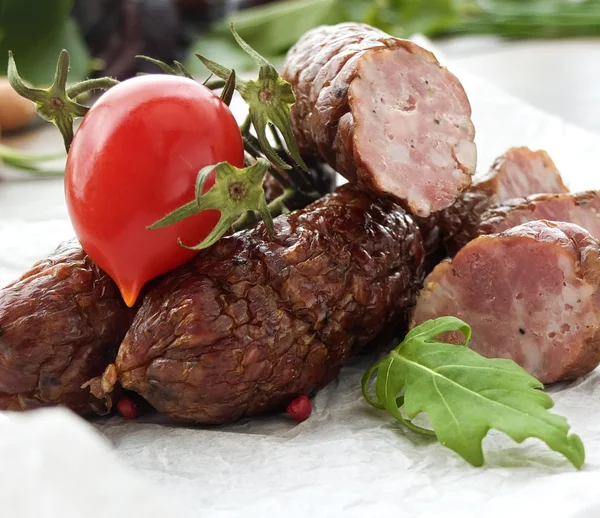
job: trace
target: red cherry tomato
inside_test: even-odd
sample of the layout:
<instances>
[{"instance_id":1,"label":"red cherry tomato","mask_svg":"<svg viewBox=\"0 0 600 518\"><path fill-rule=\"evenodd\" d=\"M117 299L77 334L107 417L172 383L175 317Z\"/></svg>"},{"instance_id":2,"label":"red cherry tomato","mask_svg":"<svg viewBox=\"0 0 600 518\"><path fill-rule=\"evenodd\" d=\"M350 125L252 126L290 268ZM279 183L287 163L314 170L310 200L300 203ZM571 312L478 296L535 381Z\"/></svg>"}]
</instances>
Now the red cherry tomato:
<instances>
[{"instance_id":1,"label":"red cherry tomato","mask_svg":"<svg viewBox=\"0 0 600 518\"><path fill-rule=\"evenodd\" d=\"M65 179L65 191L68 210L77 236L87 254L116 281L126 303L132 306L145 282L188 261L196 253L178 245L178 237L184 244L195 245L208 235L219 219L219 211L204 211L170 226L148 231L148 226L180 206L194 199L195 183L198 171L203 167L226 160L236 167L243 167L243 143L238 126L229 108L207 88L190 79L164 75L149 75L128 80L107 91L88 112L76 133L68 155ZM213 174L206 182L204 190L208 190L215 183Z\"/></svg>"}]
</instances>

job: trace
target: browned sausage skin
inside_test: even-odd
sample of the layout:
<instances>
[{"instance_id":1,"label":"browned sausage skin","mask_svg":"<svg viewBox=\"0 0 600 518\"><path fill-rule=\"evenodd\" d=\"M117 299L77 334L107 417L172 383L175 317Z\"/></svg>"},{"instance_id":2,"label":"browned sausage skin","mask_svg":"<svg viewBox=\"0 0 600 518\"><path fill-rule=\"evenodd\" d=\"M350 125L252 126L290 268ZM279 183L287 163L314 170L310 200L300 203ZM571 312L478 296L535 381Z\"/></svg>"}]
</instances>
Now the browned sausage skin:
<instances>
[{"instance_id":1,"label":"browned sausage skin","mask_svg":"<svg viewBox=\"0 0 600 518\"><path fill-rule=\"evenodd\" d=\"M453 315L469 323L473 331L471 348L486 356L512 359L544 383L573 379L592 371L600 361L600 247L597 240L581 227L568 223L555 223L541 220L524 224L501 233L477 238L460 250L452 261L447 260L437 266L427 278L414 310L411 327L438 316Z\"/></svg>"},{"instance_id":2,"label":"browned sausage skin","mask_svg":"<svg viewBox=\"0 0 600 518\"><path fill-rule=\"evenodd\" d=\"M293 85L297 100L292 109L292 126L302 153L316 154L352 182L377 194L384 193L396 199L416 215L425 216L452 204L460 193L470 185L476 162L476 152L470 106L464 90L456 77L442 67L431 53L409 41L392 37L367 25L351 23L320 27L306 33L288 53L282 76Z\"/></svg>"},{"instance_id":3,"label":"browned sausage skin","mask_svg":"<svg viewBox=\"0 0 600 518\"><path fill-rule=\"evenodd\" d=\"M0 291L0 410L23 410L41 406L64 405L80 414L105 413L104 391L98 379L109 363L114 362L117 350L132 320L137 307L131 310L125 306L113 281L92 262L75 239L64 243L46 259L36 264L19 279ZM316 189L320 192L331 192L334 181L334 173L326 168L310 164ZM282 188L269 174L265 182L266 199L271 201L281 194Z\"/></svg>"},{"instance_id":4,"label":"browned sausage skin","mask_svg":"<svg viewBox=\"0 0 600 518\"><path fill-rule=\"evenodd\" d=\"M113 281L88 258L76 241L64 242L49 258L39 262L19 279L0 290L0 410L23 410L41 406L64 405L84 416L102 410L102 402L92 397L87 389L80 388L87 380L102 373L107 364L114 360L117 349L129 326L135 312L125 306Z\"/></svg>"},{"instance_id":5,"label":"browned sausage skin","mask_svg":"<svg viewBox=\"0 0 600 518\"><path fill-rule=\"evenodd\" d=\"M333 380L350 354L361 348L387 326L403 320L422 281L421 266L424 254L421 238L415 223L401 208L390 201L376 200L348 185L304 209L276 218L276 239L271 241L262 225L224 238L185 266L169 274L148 292L119 351L116 364L120 381L125 388L138 392L160 411L180 420L201 423L222 423L283 408L295 397L313 392Z\"/></svg>"},{"instance_id":6,"label":"browned sausage skin","mask_svg":"<svg viewBox=\"0 0 600 518\"><path fill-rule=\"evenodd\" d=\"M586 191L578 193L544 194L509 200L493 205L485 210L477 209L470 214L463 210L455 212L455 223L452 228L461 230L455 234L446 234L445 248L451 257L468 242L480 235L496 233L527 222L543 219L578 224L600 240L600 191Z\"/></svg>"}]
</instances>

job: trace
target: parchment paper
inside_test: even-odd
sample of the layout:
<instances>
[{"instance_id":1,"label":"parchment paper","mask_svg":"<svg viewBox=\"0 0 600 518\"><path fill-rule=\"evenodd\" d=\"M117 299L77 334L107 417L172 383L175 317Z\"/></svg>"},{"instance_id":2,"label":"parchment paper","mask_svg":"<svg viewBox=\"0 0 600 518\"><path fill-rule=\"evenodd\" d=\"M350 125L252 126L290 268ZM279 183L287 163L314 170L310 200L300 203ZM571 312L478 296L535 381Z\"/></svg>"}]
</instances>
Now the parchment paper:
<instances>
[{"instance_id":1,"label":"parchment paper","mask_svg":"<svg viewBox=\"0 0 600 518\"><path fill-rule=\"evenodd\" d=\"M580 472L536 439L518 445L500 434L491 432L484 442L487 465L481 469L472 468L450 450L402 429L383 413L368 407L360 395L360 378L365 369L378 358L375 354L353 360L337 380L315 396L313 416L298 425L284 415L246 421L220 428L188 428L153 419L130 423L116 417L88 424L64 410L45 410L24 415L0 414L0 516L9 518L50 517L214 517L239 516L333 517L406 516L441 517L505 517L536 516L569 518L600 517L600 377L597 371L575 383L551 388L558 412L566 416L587 447L587 462ZM573 189L600 188L600 137L529 106L501 92L487 81L466 75L450 66L462 81L472 102L481 169L487 168L495 157L511 146L520 145L547 149ZM60 189L54 181L42 188L9 190L35 209L25 217L11 198L13 210L0 209L0 286L7 283L73 233L62 206L47 206ZM36 210L46 218L35 218Z\"/></svg>"}]
</instances>

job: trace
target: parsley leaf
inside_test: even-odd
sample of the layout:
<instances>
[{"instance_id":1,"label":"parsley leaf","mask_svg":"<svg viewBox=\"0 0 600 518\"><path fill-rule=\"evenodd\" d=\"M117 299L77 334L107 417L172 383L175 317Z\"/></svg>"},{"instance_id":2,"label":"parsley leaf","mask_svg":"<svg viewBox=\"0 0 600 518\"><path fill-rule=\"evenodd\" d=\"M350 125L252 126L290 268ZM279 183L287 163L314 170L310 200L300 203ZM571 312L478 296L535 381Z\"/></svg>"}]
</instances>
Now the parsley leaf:
<instances>
[{"instance_id":1,"label":"parsley leaf","mask_svg":"<svg viewBox=\"0 0 600 518\"><path fill-rule=\"evenodd\" d=\"M519 443L530 437L540 438L553 450L563 454L578 470L584 464L585 455L583 443L577 435L571 433L566 419L548 411L554 404L550 396L541 390L543 385L511 360L485 358L467 347L472 331L466 323L454 317L441 317L424 323L411 330L400 345L365 373L362 382L363 396L374 407L386 410L399 421L412 430L437 436L441 444L453 450L474 466L483 466L482 441L491 428L500 430ZM460 332L466 337L462 347L438 340L439 335L448 332ZM421 413L428 413L433 431L415 426L411 420ZM368 391L370 380L376 373L375 398Z\"/></svg>"}]
</instances>

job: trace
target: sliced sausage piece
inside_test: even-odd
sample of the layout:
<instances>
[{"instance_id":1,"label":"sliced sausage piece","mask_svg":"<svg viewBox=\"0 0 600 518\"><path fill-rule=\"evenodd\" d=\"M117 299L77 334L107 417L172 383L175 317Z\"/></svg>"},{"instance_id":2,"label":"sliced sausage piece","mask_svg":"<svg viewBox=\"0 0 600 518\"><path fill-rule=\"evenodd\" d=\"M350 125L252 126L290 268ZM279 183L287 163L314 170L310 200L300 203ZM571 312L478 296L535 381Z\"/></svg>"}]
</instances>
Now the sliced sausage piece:
<instances>
[{"instance_id":1,"label":"sliced sausage piece","mask_svg":"<svg viewBox=\"0 0 600 518\"><path fill-rule=\"evenodd\" d=\"M119 350L116 365L119 380L124 387L140 394L157 409L177 420L214 424L282 409L296 397L310 394L333 379L349 356L370 342L379 332L404 319L422 282L421 265L424 255L420 234L411 217L391 201L376 199L347 185L306 208L275 218L276 237L271 241L263 225L223 238L188 264L164 277L144 298L142 305Z\"/></svg>"},{"instance_id":2,"label":"sliced sausage piece","mask_svg":"<svg viewBox=\"0 0 600 518\"><path fill-rule=\"evenodd\" d=\"M484 175L475 179L470 189L462 194L452 206L432 216L426 221L419 221L420 225L431 238L426 240L429 244L429 250L443 249L441 255L452 256L479 233L480 220L484 212L493 206L515 198L523 199L528 196L540 193L567 193L568 189L565 185L557 168L545 151L533 151L525 147L508 149L503 155L497 158L489 171Z\"/></svg>"},{"instance_id":3,"label":"sliced sausage piece","mask_svg":"<svg viewBox=\"0 0 600 518\"><path fill-rule=\"evenodd\" d=\"M427 216L452 204L461 192L469 187L476 164L476 151L470 105L462 86L456 77L439 64L434 55L410 41L395 38L367 25L351 23L320 27L306 33L288 53L282 76L293 85L297 100L292 109L292 127L302 153L317 155L353 183L376 194L386 193L418 216Z\"/></svg>"},{"instance_id":4,"label":"sliced sausage piece","mask_svg":"<svg viewBox=\"0 0 600 518\"><path fill-rule=\"evenodd\" d=\"M462 248L454 258L438 265L425 281L412 316L411 327L438 316L453 315L468 323L473 331L470 347L485 356L512 359L544 383L573 379L592 371L600 361L600 247L597 240L582 228L574 224L533 221L498 234L478 237ZM461 338L451 335L450 340Z\"/></svg>"},{"instance_id":5,"label":"sliced sausage piece","mask_svg":"<svg viewBox=\"0 0 600 518\"><path fill-rule=\"evenodd\" d=\"M584 228L595 237L600 239L600 193L596 191L586 191L581 193L541 194L522 198L503 201L488 208L477 206L470 212L466 210L457 211L454 215L456 223L462 216L463 220L452 227L456 229L460 228L460 232L454 235L446 235L445 251L451 257L467 243L479 235L496 233L524 223L541 219L574 223ZM481 199L473 195L470 199L479 202ZM464 196L465 201L470 198Z\"/></svg>"},{"instance_id":6,"label":"sliced sausage piece","mask_svg":"<svg viewBox=\"0 0 600 518\"><path fill-rule=\"evenodd\" d=\"M534 151L526 147L508 149L504 154L497 158L488 172L480 177L474 179L472 189L487 192L497 201L520 198L539 193L566 193L570 191L563 181L561 175L548 153L542 150Z\"/></svg>"},{"instance_id":7,"label":"sliced sausage piece","mask_svg":"<svg viewBox=\"0 0 600 518\"><path fill-rule=\"evenodd\" d=\"M479 235L497 233L515 226L528 222L542 219L566 222L576 224L585 229L596 238L600 240L600 191L586 191L579 193L555 194L543 194L531 196L524 199L515 199L493 206L481 215L479 223L475 229L476 233L473 238Z\"/></svg>"},{"instance_id":8,"label":"sliced sausage piece","mask_svg":"<svg viewBox=\"0 0 600 518\"><path fill-rule=\"evenodd\" d=\"M84 416L102 410L102 402L90 395L89 390L80 388L87 380L102 373L107 365L112 361L135 313L125 305L114 282L90 260L75 240L63 243L49 258L39 262L19 279L0 290L0 410L23 410L43 406L64 405Z\"/></svg>"}]
</instances>

